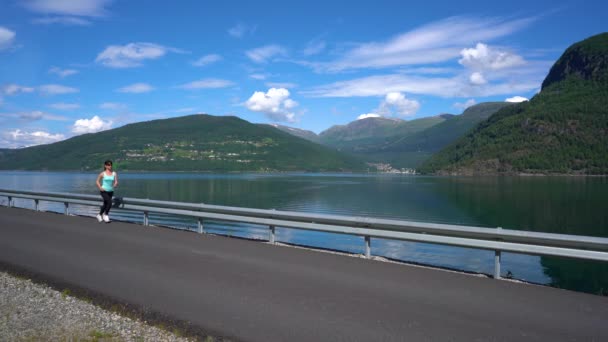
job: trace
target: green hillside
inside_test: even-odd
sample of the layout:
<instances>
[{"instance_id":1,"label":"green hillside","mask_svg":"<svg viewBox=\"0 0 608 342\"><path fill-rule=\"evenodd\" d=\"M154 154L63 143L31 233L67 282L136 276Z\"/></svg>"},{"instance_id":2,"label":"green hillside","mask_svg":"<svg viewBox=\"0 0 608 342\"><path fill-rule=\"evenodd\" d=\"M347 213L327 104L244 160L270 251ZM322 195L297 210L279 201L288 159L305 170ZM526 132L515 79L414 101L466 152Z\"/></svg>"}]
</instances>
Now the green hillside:
<instances>
[{"instance_id":1,"label":"green hillside","mask_svg":"<svg viewBox=\"0 0 608 342\"><path fill-rule=\"evenodd\" d=\"M319 136L321 143L338 149L345 152L358 153L363 153L369 151L377 151L388 144L407 136L411 135L448 120L452 116L448 115L441 115L439 116L429 117L408 121L378 117L379 118L368 118L354 121L346 125L334 126L325 131L321 132Z\"/></svg>"},{"instance_id":2,"label":"green hillside","mask_svg":"<svg viewBox=\"0 0 608 342\"><path fill-rule=\"evenodd\" d=\"M201 114L175 118L130 124L119 128L92 134L85 134L56 143L0 152L0 169L39 170L99 170L105 158L115 160L115 167L120 170L172 171L309 171L353 171L365 169L363 163L354 158L343 155L334 150L288 134L268 125L255 125L236 117L205 115Z\"/></svg>"},{"instance_id":3,"label":"green hillside","mask_svg":"<svg viewBox=\"0 0 608 342\"><path fill-rule=\"evenodd\" d=\"M543 83L542 91L528 102L504 108L477 126L468 134L434 156L419 169L423 173L464 174L527 173L542 174L608 174L608 33L602 33L575 44L568 48L554 65Z\"/></svg>"}]
</instances>

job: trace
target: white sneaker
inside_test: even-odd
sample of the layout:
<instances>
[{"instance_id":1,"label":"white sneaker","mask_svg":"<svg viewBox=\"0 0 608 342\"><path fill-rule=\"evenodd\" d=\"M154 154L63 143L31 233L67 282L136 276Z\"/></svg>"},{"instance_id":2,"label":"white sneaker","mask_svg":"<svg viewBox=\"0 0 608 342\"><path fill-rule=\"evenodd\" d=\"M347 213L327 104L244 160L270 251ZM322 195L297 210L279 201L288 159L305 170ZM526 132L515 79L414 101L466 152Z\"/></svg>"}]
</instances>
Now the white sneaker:
<instances>
[{"instance_id":1,"label":"white sneaker","mask_svg":"<svg viewBox=\"0 0 608 342\"><path fill-rule=\"evenodd\" d=\"M108 222L110 222L109 216L104 214L103 217L103 221L107 223Z\"/></svg>"},{"instance_id":2,"label":"white sneaker","mask_svg":"<svg viewBox=\"0 0 608 342\"><path fill-rule=\"evenodd\" d=\"M102 216L98 214L96 217L99 223L100 222L101 223L103 219L102 220Z\"/></svg>"}]
</instances>

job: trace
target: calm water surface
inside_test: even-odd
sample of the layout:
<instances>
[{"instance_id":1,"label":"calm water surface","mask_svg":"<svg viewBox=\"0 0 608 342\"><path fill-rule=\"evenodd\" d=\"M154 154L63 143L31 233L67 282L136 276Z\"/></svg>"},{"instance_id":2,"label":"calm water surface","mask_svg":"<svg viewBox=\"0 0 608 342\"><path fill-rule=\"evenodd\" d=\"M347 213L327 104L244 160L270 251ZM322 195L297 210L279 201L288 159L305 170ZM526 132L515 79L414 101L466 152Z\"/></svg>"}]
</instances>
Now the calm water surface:
<instances>
[{"instance_id":1,"label":"calm water surface","mask_svg":"<svg viewBox=\"0 0 608 342\"><path fill-rule=\"evenodd\" d=\"M185 173L120 173L120 185L115 195L120 196L256 208L360 216L368 216L477 226L608 237L608 178L567 177L428 177L397 175L337 174L207 174ZM508 271L516 278L586 292L608 294L608 264L549 257L542 257L503 253L503 277ZM418 243L372 239L372 254L406 261L491 274L493 270L493 252ZM0 172L4 188L44 191L97 194L94 173L15 172ZM276 235L279 241L359 253L363 252L363 238L279 228ZM204 227L212 233L260 239L266 239L268 235L267 227L221 222L210 222ZM169 225L183 229L195 229L196 223L190 219L152 216L151 224ZM141 214L115 211L113 217L126 220L141 221ZM76 207L78 214L94 216L98 209L89 207ZM61 205L44 204L43 210L62 211ZM18 201L19 206L32 207L31 201ZM0 203L5 205L6 199L0 197Z\"/></svg>"}]
</instances>

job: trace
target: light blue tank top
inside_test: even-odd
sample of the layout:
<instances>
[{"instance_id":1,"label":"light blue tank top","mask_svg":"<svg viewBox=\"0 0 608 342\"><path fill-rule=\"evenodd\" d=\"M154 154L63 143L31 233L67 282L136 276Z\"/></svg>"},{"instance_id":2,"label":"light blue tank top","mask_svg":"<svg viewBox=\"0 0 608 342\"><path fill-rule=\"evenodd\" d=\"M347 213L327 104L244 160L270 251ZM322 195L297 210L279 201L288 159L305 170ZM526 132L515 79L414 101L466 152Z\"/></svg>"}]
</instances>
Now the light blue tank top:
<instances>
[{"instance_id":1,"label":"light blue tank top","mask_svg":"<svg viewBox=\"0 0 608 342\"><path fill-rule=\"evenodd\" d=\"M106 175L105 171L103 174L102 183L102 187L105 191L109 192L113 192L114 190L113 184L114 182L115 176L115 172L113 172L111 176Z\"/></svg>"}]
</instances>

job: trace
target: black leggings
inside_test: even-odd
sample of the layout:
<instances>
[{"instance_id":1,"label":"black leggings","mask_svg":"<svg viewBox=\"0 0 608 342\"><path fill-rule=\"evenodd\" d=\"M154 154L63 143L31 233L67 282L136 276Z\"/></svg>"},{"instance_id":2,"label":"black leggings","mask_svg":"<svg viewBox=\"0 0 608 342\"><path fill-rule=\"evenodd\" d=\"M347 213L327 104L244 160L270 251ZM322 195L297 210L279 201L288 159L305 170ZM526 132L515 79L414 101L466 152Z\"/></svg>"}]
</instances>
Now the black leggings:
<instances>
[{"instance_id":1,"label":"black leggings","mask_svg":"<svg viewBox=\"0 0 608 342\"><path fill-rule=\"evenodd\" d=\"M99 215L104 214L108 215L112 205L112 201L113 193L114 192L100 191L100 193L103 199L103 204L102 206Z\"/></svg>"}]
</instances>

